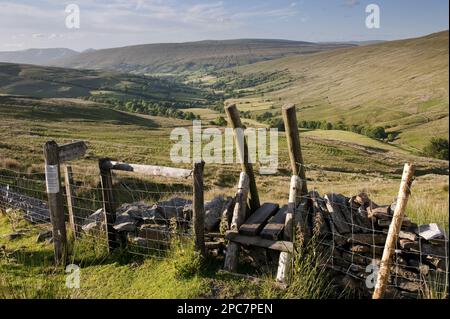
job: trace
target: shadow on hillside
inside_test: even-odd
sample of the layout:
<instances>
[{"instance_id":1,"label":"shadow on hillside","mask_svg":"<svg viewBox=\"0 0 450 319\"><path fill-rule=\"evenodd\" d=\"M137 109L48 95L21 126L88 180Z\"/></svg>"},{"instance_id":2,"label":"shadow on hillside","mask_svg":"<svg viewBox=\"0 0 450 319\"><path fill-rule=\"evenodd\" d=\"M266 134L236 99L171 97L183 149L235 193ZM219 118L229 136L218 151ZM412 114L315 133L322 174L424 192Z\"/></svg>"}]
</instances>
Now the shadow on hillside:
<instances>
[{"instance_id":1,"label":"shadow on hillside","mask_svg":"<svg viewBox=\"0 0 450 319\"><path fill-rule=\"evenodd\" d=\"M63 105L61 101L49 101L44 99L32 98L20 98L16 97L0 96L0 113L13 118L37 121L49 121L56 122L71 121L108 123L118 125L136 125L148 128L155 128L159 126L157 123L150 119L132 115L102 106L80 105L68 102Z\"/></svg>"}]
</instances>

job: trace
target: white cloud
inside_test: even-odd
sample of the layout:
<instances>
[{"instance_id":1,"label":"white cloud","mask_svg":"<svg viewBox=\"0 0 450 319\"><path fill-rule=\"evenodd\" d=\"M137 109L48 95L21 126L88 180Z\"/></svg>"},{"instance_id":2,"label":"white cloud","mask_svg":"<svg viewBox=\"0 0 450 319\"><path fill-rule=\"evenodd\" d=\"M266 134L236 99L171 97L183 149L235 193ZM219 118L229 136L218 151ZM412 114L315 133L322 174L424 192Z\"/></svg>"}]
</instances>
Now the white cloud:
<instances>
[{"instance_id":1,"label":"white cloud","mask_svg":"<svg viewBox=\"0 0 450 319\"><path fill-rule=\"evenodd\" d=\"M90 46L101 45L102 47L115 45L119 38L127 40L125 44L161 41L168 41L171 37L176 40L203 37L208 37L211 32L221 34L234 34L242 27L251 23L249 19L266 18L288 18L298 14L298 1L289 3L282 6L256 5L252 6L243 4L236 7L224 1L214 1L197 3L193 4L178 0L73 0L80 8L81 28L76 30L69 30L65 28L65 6L72 1L64 2L57 0L43 0L38 3L24 3L0 0L0 50L5 47L4 43L16 42L21 43L24 39L10 39L11 31L15 34L25 34L28 42L26 46L40 47L57 45L83 48L83 45ZM68 39L82 39L91 43L76 43Z\"/></svg>"},{"instance_id":2,"label":"white cloud","mask_svg":"<svg viewBox=\"0 0 450 319\"><path fill-rule=\"evenodd\" d=\"M358 0L345 0L343 5L346 6L347 6L351 7L356 6L360 4L360 1Z\"/></svg>"}]
</instances>

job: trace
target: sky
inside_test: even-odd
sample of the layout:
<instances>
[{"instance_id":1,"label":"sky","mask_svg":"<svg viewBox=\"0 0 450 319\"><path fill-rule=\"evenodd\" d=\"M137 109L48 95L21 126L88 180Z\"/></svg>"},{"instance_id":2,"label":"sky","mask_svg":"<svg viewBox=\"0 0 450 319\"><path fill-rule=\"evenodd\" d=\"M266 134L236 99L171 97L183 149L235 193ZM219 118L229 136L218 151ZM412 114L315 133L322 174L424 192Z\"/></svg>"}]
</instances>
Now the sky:
<instances>
[{"instance_id":1,"label":"sky","mask_svg":"<svg viewBox=\"0 0 450 319\"><path fill-rule=\"evenodd\" d=\"M49 48L64 47L80 51L92 48L97 49L147 43L178 42L196 41L208 39L264 38L275 38L316 42L345 41L390 40L420 36L449 29L449 0L270 0L266 1L258 0L126 0L71 0L67 1L55 0L0 0L0 51L12 51L33 48ZM380 28L366 28L366 6L370 4L377 4L380 9ZM68 28L66 23L69 13L65 12L66 6L76 4L80 11L79 28Z\"/></svg>"}]
</instances>

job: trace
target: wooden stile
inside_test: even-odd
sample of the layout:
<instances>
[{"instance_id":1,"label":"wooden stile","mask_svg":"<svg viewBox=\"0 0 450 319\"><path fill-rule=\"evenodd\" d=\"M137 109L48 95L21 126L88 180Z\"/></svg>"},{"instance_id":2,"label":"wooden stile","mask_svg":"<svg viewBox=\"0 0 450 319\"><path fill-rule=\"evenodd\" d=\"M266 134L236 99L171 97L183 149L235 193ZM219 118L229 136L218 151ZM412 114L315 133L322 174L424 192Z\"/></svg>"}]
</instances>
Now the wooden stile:
<instances>
[{"instance_id":1,"label":"wooden stile","mask_svg":"<svg viewBox=\"0 0 450 319\"><path fill-rule=\"evenodd\" d=\"M270 218L267 224L260 233L260 237L267 239L276 240L281 239L280 236L282 234L285 227L285 222L288 209L288 205L284 205L274 216Z\"/></svg>"},{"instance_id":2,"label":"wooden stile","mask_svg":"<svg viewBox=\"0 0 450 319\"><path fill-rule=\"evenodd\" d=\"M248 145L244 136L241 140L239 137L239 130L243 130L243 126L241 122L239 112L235 104L233 104L226 107L225 110L232 128L234 132L236 143L237 152L240 157L241 161L242 170L247 174L249 181L249 200L251 211L252 212L256 211L260 206L260 202L258 193L256 185L255 174L254 176L253 165L249 162L249 158ZM243 145L237 145L242 139L243 141Z\"/></svg>"},{"instance_id":3,"label":"wooden stile","mask_svg":"<svg viewBox=\"0 0 450 319\"><path fill-rule=\"evenodd\" d=\"M247 201L249 189L249 177L245 172L241 172L238 186L238 190L236 196L236 201L233 214L232 222L230 227L231 231L237 232L239 228L245 219L247 205ZM229 241L225 258L224 268L229 271L234 272L236 271L238 263L239 252L240 250L239 244L232 241Z\"/></svg>"},{"instance_id":4,"label":"wooden stile","mask_svg":"<svg viewBox=\"0 0 450 319\"><path fill-rule=\"evenodd\" d=\"M285 221L284 240L288 241L293 242L294 238L294 223L296 211L297 203L297 199L299 192L299 187L301 187L301 183L300 179L297 175L293 175L291 179L289 195L288 209ZM289 273L291 268L292 258L292 254L287 252L280 253L278 268L276 280L282 283L286 283L289 278Z\"/></svg>"},{"instance_id":5,"label":"wooden stile","mask_svg":"<svg viewBox=\"0 0 450 319\"><path fill-rule=\"evenodd\" d=\"M256 236L264 227L269 218L277 212L279 208L279 204L268 203L264 203L261 207L256 210L245 222L239 229L239 233L243 235L252 236Z\"/></svg>"},{"instance_id":6,"label":"wooden stile","mask_svg":"<svg viewBox=\"0 0 450 319\"><path fill-rule=\"evenodd\" d=\"M306 173L301 148L296 111L295 104L287 104L282 107L282 111L289 153L291 164L292 174L300 177L301 181L301 185L300 194L305 196L308 192L307 188Z\"/></svg>"},{"instance_id":7,"label":"wooden stile","mask_svg":"<svg viewBox=\"0 0 450 319\"><path fill-rule=\"evenodd\" d=\"M249 246L253 246L275 250L288 253L293 253L293 244L291 241L287 241L271 240L263 238L259 236L250 236L242 235L235 231L227 231L225 238L233 242Z\"/></svg>"}]
</instances>

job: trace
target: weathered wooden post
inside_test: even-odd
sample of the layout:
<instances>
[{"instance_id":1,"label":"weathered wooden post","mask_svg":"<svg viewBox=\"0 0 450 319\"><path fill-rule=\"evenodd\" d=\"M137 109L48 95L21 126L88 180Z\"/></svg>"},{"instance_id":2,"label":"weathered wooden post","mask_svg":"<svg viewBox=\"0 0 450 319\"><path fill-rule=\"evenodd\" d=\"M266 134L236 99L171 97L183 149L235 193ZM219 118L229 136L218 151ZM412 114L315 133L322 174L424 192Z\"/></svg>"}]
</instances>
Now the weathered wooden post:
<instances>
[{"instance_id":1,"label":"weathered wooden post","mask_svg":"<svg viewBox=\"0 0 450 319\"><path fill-rule=\"evenodd\" d=\"M294 241L294 217L296 212L297 202L297 194L298 190L301 186L301 180L297 175L293 175L291 178L288 207L286 215L284 231L284 241ZM279 258L279 262L276 281L283 283L286 283L288 280L289 273L291 269L292 258L292 254L285 252L281 252Z\"/></svg>"},{"instance_id":2,"label":"weathered wooden post","mask_svg":"<svg viewBox=\"0 0 450 319\"><path fill-rule=\"evenodd\" d=\"M70 165L64 165L64 173L65 185L67 204L68 211L69 221L74 238L76 238L79 231L79 227L78 227L74 212L75 200L75 193L72 168Z\"/></svg>"},{"instance_id":3,"label":"weathered wooden post","mask_svg":"<svg viewBox=\"0 0 450 319\"><path fill-rule=\"evenodd\" d=\"M205 162L203 161L199 161L194 163L193 179L193 214L195 245L195 250L203 256L205 256L206 252L204 236L204 217L205 213L204 208L204 189L203 174Z\"/></svg>"},{"instance_id":4,"label":"weathered wooden post","mask_svg":"<svg viewBox=\"0 0 450 319\"><path fill-rule=\"evenodd\" d=\"M236 196L236 201L233 214L230 230L238 232L240 226L244 223L246 214L247 201L249 189L249 177L245 172L241 172L238 186L238 190ZM224 266L225 270L235 272L237 268L239 255L239 244L231 241L228 242Z\"/></svg>"},{"instance_id":5,"label":"weathered wooden post","mask_svg":"<svg viewBox=\"0 0 450 319\"><path fill-rule=\"evenodd\" d=\"M396 244L401 227L409 196L415 169L414 164L405 164L401 182L391 224L390 225L384 249L375 287L372 298L375 299L379 299L383 298L386 288L390 273L390 264L393 253L395 250Z\"/></svg>"},{"instance_id":6,"label":"weathered wooden post","mask_svg":"<svg viewBox=\"0 0 450 319\"><path fill-rule=\"evenodd\" d=\"M300 194L304 195L308 194L305 168L301 149L296 112L295 104L287 104L282 107L282 111L285 128L287 142L288 146L292 172L293 175L298 175L301 180L301 185Z\"/></svg>"},{"instance_id":7,"label":"weathered wooden post","mask_svg":"<svg viewBox=\"0 0 450 319\"><path fill-rule=\"evenodd\" d=\"M225 108L226 113L232 128L234 132L236 143L237 152L241 160L242 171L243 171L247 174L249 181L250 195L249 202L251 211L253 212L260 207L260 202L258 192L257 190L255 177L252 163L249 162L249 155L247 142L243 130L243 126L240 119L240 115L235 103L226 107Z\"/></svg>"},{"instance_id":8,"label":"weathered wooden post","mask_svg":"<svg viewBox=\"0 0 450 319\"><path fill-rule=\"evenodd\" d=\"M60 168L59 149L58 144L54 141L47 141L44 145L45 171L46 183L46 188L48 196L48 203L52 228L52 233L54 245L55 260L56 264L64 264L67 256L67 238L65 224L63 197L60 185Z\"/></svg>"},{"instance_id":9,"label":"weathered wooden post","mask_svg":"<svg viewBox=\"0 0 450 319\"><path fill-rule=\"evenodd\" d=\"M106 234L108 242L108 250L111 252L116 248L120 246L119 237L116 231L113 227L116 219L116 203L114 197L112 176L110 164L110 159L99 159L99 165L101 181L102 194L103 202L104 218Z\"/></svg>"}]
</instances>

